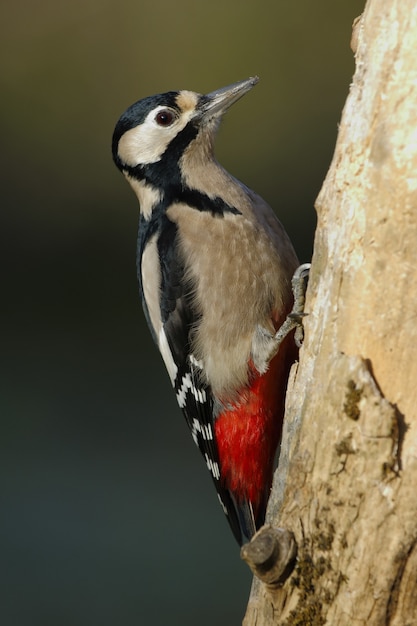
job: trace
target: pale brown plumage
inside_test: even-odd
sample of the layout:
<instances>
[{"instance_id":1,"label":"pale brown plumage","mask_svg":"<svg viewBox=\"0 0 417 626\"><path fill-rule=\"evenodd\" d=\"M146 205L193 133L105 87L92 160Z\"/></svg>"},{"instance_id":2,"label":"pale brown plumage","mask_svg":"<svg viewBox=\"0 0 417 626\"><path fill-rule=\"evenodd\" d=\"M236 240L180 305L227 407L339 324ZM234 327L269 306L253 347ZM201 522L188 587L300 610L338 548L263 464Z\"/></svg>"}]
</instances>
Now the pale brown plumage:
<instances>
[{"instance_id":1,"label":"pale brown plumage","mask_svg":"<svg viewBox=\"0 0 417 626\"><path fill-rule=\"evenodd\" d=\"M204 361L205 375L216 396L232 399L239 390L248 383L248 365L250 358L260 372L266 371L267 365L263 357L266 338L269 333L271 340L275 332L273 316L280 318L290 310L292 299L290 279L298 264L297 258L288 239L279 222L273 218L265 219L265 207L260 198L252 195L251 202L246 191L236 184L233 195L240 196L238 206L243 216L225 216L221 220L183 205L172 205L167 212L168 217L179 226L181 252L187 260L190 283L196 286L194 297L197 310L201 313L201 320L193 340L193 351L197 359ZM252 201L257 198L258 205Z\"/></svg>"}]
</instances>

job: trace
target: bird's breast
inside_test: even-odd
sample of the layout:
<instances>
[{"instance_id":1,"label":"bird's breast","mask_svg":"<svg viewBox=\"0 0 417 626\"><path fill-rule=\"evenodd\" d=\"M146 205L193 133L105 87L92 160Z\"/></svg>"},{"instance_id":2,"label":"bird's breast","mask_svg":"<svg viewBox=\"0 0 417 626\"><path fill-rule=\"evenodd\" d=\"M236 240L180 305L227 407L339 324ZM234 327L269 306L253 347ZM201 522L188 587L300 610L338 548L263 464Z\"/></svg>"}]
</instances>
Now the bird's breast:
<instances>
[{"instance_id":1,"label":"bird's breast","mask_svg":"<svg viewBox=\"0 0 417 626\"><path fill-rule=\"evenodd\" d=\"M280 254L274 242L261 226L243 215L227 214L215 218L211 215L182 204L175 204L168 209L167 216L178 225L180 253L184 260L189 288L193 294L193 305L200 320L193 337L193 353L203 362L207 380L216 396L227 396L232 398L235 391L247 383L252 340L260 324L273 331L273 317L281 317L291 306L290 274L280 261Z\"/></svg>"}]
</instances>

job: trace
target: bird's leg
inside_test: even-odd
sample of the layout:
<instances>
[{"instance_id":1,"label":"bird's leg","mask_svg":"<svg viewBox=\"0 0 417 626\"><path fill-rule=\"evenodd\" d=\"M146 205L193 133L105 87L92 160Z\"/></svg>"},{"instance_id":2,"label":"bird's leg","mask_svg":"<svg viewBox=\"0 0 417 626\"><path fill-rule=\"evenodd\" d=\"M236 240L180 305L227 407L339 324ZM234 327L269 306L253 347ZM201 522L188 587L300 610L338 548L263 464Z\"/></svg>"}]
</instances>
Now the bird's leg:
<instances>
[{"instance_id":1,"label":"bird's leg","mask_svg":"<svg viewBox=\"0 0 417 626\"><path fill-rule=\"evenodd\" d=\"M294 340L298 348L302 345L304 334L302 321L304 316L308 314L304 312L305 298L311 264L306 263L299 266L294 273L292 280L292 287L294 298L293 308L282 325L274 336L277 348L285 337L295 328Z\"/></svg>"}]
</instances>

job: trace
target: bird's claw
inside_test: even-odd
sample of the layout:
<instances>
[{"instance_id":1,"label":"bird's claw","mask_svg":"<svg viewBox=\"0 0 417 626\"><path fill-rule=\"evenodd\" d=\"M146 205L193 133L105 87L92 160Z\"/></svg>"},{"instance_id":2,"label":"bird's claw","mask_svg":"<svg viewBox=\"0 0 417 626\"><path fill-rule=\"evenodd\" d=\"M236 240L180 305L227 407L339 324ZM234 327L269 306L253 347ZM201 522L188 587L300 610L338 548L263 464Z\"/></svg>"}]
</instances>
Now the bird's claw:
<instances>
[{"instance_id":1,"label":"bird's claw","mask_svg":"<svg viewBox=\"0 0 417 626\"><path fill-rule=\"evenodd\" d=\"M308 313L304 312L305 298L311 264L306 263L299 266L294 273L292 280L292 287L294 298L293 308L282 325L276 333L275 338L279 345L290 332L295 329L294 339L297 347L301 347L304 338L303 319Z\"/></svg>"}]
</instances>

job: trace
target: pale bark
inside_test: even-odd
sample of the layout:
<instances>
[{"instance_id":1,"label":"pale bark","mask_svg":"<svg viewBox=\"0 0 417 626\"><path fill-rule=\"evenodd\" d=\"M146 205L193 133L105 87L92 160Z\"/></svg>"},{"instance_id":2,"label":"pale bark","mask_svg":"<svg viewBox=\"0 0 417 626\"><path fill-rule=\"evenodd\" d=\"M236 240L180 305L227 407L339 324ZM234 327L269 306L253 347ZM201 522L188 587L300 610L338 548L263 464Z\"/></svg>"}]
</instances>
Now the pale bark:
<instances>
[{"instance_id":1,"label":"pale bark","mask_svg":"<svg viewBox=\"0 0 417 626\"><path fill-rule=\"evenodd\" d=\"M283 448L270 502L268 522L292 532L299 548L296 567L281 589L271 591L255 578L244 622L245 626L335 625L405 626L417 623L417 105L417 5L415 0L369 0L358 28L355 77L343 112L333 161L317 201L318 225L306 304L305 335L298 370L294 371L288 395Z\"/></svg>"}]
</instances>

